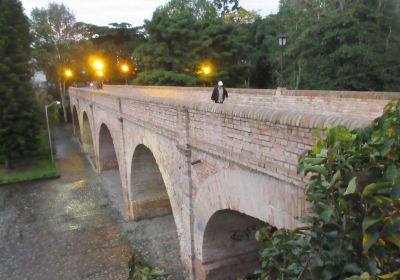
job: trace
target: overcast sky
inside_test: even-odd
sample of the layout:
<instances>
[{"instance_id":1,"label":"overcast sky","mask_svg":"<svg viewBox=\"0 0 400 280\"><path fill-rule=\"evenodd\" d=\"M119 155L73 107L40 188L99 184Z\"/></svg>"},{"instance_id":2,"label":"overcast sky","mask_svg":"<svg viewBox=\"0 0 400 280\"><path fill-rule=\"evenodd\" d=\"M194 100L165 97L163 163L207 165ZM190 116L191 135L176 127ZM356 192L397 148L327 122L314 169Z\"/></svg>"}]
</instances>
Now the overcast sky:
<instances>
[{"instance_id":1,"label":"overcast sky","mask_svg":"<svg viewBox=\"0 0 400 280\"><path fill-rule=\"evenodd\" d=\"M143 24L144 19L150 19L154 10L159 6L168 2L168 0L66 0L62 1L58 0L21 0L26 14L30 15L31 10L36 7L47 7L49 2L53 2L62 3L72 10L75 16L77 21L82 21L88 23L99 25L106 25L113 22L126 22L131 24L134 26L138 26ZM257 10L262 16L277 13L278 9L279 0L240 0L241 6L248 10Z\"/></svg>"}]
</instances>

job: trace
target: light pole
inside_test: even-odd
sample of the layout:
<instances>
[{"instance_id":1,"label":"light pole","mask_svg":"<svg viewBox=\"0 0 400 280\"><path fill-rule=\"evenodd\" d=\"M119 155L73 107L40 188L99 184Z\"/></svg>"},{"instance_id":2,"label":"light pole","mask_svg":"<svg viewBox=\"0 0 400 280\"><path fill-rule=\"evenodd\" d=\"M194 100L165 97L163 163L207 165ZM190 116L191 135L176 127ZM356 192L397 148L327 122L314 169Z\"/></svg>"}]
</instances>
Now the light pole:
<instances>
[{"instance_id":1,"label":"light pole","mask_svg":"<svg viewBox=\"0 0 400 280\"><path fill-rule=\"evenodd\" d=\"M212 65L208 64L202 64L201 66L200 64L199 70L197 72L198 75L202 77L203 77L203 86L205 87L207 82L208 84L210 81L210 77L212 73Z\"/></svg>"},{"instance_id":2,"label":"light pole","mask_svg":"<svg viewBox=\"0 0 400 280\"><path fill-rule=\"evenodd\" d=\"M52 147L51 137L50 128L49 124L48 113L47 109L52 106L56 104L59 105L60 103L59 101L55 101L48 105L45 105L45 111L47 127L48 134L49 140L50 151L51 157L51 161L54 162L53 152Z\"/></svg>"},{"instance_id":3,"label":"light pole","mask_svg":"<svg viewBox=\"0 0 400 280\"><path fill-rule=\"evenodd\" d=\"M93 66L96 71L97 76L99 76L100 81L100 85L97 87L100 89L102 89L103 85L103 79L104 73L103 71L104 67L104 63L100 60L98 59L94 61Z\"/></svg>"},{"instance_id":4,"label":"light pole","mask_svg":"<svg viewBox=\"0 0 400 280\"><path fill-rule=\"evenodd\" d=\"M283 69L283 52L285 45L286 47L287 39L287 35L285 33L281 33L278 35L278 39L279 45L281 49L281 62L280 60L281 68L281 72L279 86L282 87L283 87L284 78Z\"/></svg>"},{"instance_id":5,"label":"light pole","mask_svg":"<svg viewBox=\"0 0 400 280\"><path fill-rule=\"evenodd\" d=\"M65 107L66 88L66 80L68 80L68 78L72 77L72 71L70 69L66 69L64 73L63 86L63 95L62 104L64 117L64 121L67 122L67 115Z\"/></svg>"},{"instance_id":6,"label":"light pole","mask_svg":"<svg viewBox=\"0 0 400 280\"><path fill-rule=\"evenodd\" d=\"M126 87L128 85L127 78L128 73L129 69L129 66L127 64L123 64L121 67L121 71L125 74L125 83Z\"/></svg>"}]
</instances>

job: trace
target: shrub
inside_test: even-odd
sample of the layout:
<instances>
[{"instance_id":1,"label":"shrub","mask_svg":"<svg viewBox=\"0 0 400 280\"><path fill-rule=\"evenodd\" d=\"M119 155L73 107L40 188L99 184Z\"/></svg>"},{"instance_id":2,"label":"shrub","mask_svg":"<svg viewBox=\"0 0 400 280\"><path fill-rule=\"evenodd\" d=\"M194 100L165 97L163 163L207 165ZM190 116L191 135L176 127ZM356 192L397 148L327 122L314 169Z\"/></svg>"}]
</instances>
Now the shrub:
<instances>
[{"instance_id":1,"label":"shrub","mask_svg":"<svg viewBox=\"0 0 400 280\"><path fill-rule=\"evenodd\" d=\"M314 131L319 138L313 148L300 156L298 170L305 175L311 174L306 190L306 198L310 205L309 215L301 218L306 227L289 230L285 229L273 230L269 227L258 231L257 238L264 243L261 255L262 268L259 274L261 279L346 279L350 280L365 279L398 279L400 275L400 147L400 100L389 102L382 116L373 121L369 127L350 131L343 126L329 127Z\"/></svg>"}]
</instances>

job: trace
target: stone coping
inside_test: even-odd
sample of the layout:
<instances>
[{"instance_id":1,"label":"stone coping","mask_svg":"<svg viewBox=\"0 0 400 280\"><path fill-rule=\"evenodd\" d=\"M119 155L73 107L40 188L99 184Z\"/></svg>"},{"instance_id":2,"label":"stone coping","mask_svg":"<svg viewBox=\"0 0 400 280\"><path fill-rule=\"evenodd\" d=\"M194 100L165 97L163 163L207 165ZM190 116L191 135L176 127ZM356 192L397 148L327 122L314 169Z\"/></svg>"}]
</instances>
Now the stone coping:
<instances>
[{"instance_id":1,"label":"stone coping","mask_svg":"<svg viewBox=\"0 0 400 280\"><path fill-rule=\"evenodd\" d=\"M117 93L109 94L108 90L100 90L85 88L70 88L70 94L73 96L82 93L89 93L91 97L89 98L92 102L92 96L97 95L104 95L110 98L114 97L118 98L135 100L148 103L153 103L175 107L182 110L189 109L219 114L223 114L234 117L243 118L283 125L294 126L304 128L322 128L329 124L336 125L343 125L350 129L368 126L371 121L367 119L363 118L335 115L331 115L313 114L305 112L276 109L272 109L264 107L224 104L222 105L209 102L194 100L177 99L155 96L148 96L140 94L135 94L128 97ZM105 87L111 89L115 87Z\"/></svg>"},{"instance_id":2,"label":"stone coping","mask_svg":"<svg viewBox=\"0 0 400 280\"><path fill-rule=\"evenodd\" d=\"M368 91L352 91L306 90L290 90L285 88L271 89L259 89L237 88L227 88L228 91L236 94L257 95L266 95L299 96L335 98L344 98L367 99L373 99L388 100L400 98L400 92L390 92ZM165 86L137 86L131 85L127 86L123 85L105 85L103 90L114 89L118 89L126 92L130 89L155 90L166 92L205 92L211 95L213 87L187 87Z\"/></svg>"}]
</instances>

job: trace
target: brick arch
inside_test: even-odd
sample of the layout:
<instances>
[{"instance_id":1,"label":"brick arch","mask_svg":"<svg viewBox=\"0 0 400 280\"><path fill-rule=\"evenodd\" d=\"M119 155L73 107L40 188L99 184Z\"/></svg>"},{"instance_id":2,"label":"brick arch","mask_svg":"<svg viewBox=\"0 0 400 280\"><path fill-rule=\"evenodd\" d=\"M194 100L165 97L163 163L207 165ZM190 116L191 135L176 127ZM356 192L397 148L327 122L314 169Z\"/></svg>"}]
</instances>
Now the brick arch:
<instances>
[{"instance_id":1,"label":"brick arch","mask_svg":"<svg viewBox=\"0 0 400 280\"><path fill-rule=\"evenodd\" d=\"M147 135L143 137L137 137L140 139L134 143L133 148L128 156L129 158L127 169L129 173L128 176L128 185L130 189L130 196L131 204L135 199L135 193L132 189L133 182L132 181L132 173L135 152L137 152L138 147L145 147L151 154L159 171L166 190L167 195L171 206L171 210L174 217L175 222L179 229L181 226L181 218L179 214L179 207L177 203L177 199L175 196L175 191L173 187L172 178L172 174L173 170L170 170L165 163L167 159L165 157L170 156L164 152L160 151L159 147L159 143L155 142L153 137L147 137ZM150 160L150 157L146 158Z\"/></svg>"},{"instance_id":2,"label":"brick arch","mask_svg":"<svg viewBox=\"0 0 400 280\"><path fill-rule=\"evenodd\" d=\"M128 185L130 197L131 216L134 220L143 219L166 215L171 215L162 219L166 230L163 235L156 241L157 245L162 247L167 245L173 256L180 256L182 262L186 252L184 251L190 243L185 235L184 224L182 221L182 206L179 191L174 183L176 172L170 164L174 150L166 150L163 141L155 138L149 133L141 134L141 129L131 127L132 131L136 131L129 144L127 164L128 180ZM151 169L141 178L135 177L147 168ZM150 186L151 192L145 192L151 183L161 184L155 188ZM137 178L141 181L142 186L137 187ZM155 176L152 180L147 180L145 176ZM160 221L156 218L153 222ZM164 260L168 263L172 260Z\"/></svg>"},{"instance_id":3,"label":"brick arch","mask_svg":"<svg viewBox=\"0 0 400 280\"><path fill-rule=\"evenodd\" d=\"M100 173L106 170L119 170L120 165L118 160L118 156L114 141L115 137L114 138L109 128L105 123L101 123L97 134L98 136L98 143L99 151L98 149L99 165L99 169Z\"/></svg>"},{"instance_id":4,"label":"brick arch","mask_svg":"<svg viewBox=\"0 0 400 280\"><path fill-rule=\"evenodd\" d=\"M79 116L78 112L77 107L74 103L72 106L72 112L73 128L74 136L78 137L79 140L81 137L81 133L80 129L81 125L80 126Z\"/></svg>"},{"instance_id":5,"label":"brick arch","mask_svg":"<svg viewBox=\"0 0 400 280\"><path fill-rule=\"evenodd\" d=\"M138 144L135 149L132 158L130 174L130 186L132 209L134 219L151 218L171 214L171 206L165 183L153 153L149 148L142 144Z\"/></svg>"},{"instance_id":6,"label":"brick arch","mask_svg":"<svg viewBox=\"0 0 400 280\"><path fill-rule=\"evenodd\" d=\"M285 182L280 181L270 176L252 173L244 170L230 170L226 169L219 172L206 179L198 189L194 199L194 238L195 272L200 279L218 279L213 270L217 267L226 267L227 263L218 263L218 259L212 260L209 252L204 252L204 250L208 250L212 247L207 246L205 239L207 228L209 224L215 222L215 217L225 222L230 219L233 226L236 218L239 224L245 225L248 221L258 221L270 224L279 228L290 228L300 224L294 217L301 215L300 207L299 203L300 199L297 188ZM217 215L225 212L226 218L217 217ZM229 256L222 252L221 253L228 262ZM234 261L228 265L237 266ZM241 259L232 255L233 259L239 260ZM208 278L207 275L213 275Z\"/></svg>"},{"instance_id":7,"label":"brick arch","mask_svg":"<svg viewBox=\"0 0 400 280\"><path fill-rule=\"evenodd\" d=\"M89 157L90 161L94 164L96 164L95 148L95 144L94 139L95 139L93 131L93 123L90 118L86 111L82 110L82 114L81 121L80 130L82 149L85 154Z\"/></svg>"}]
</instances>

